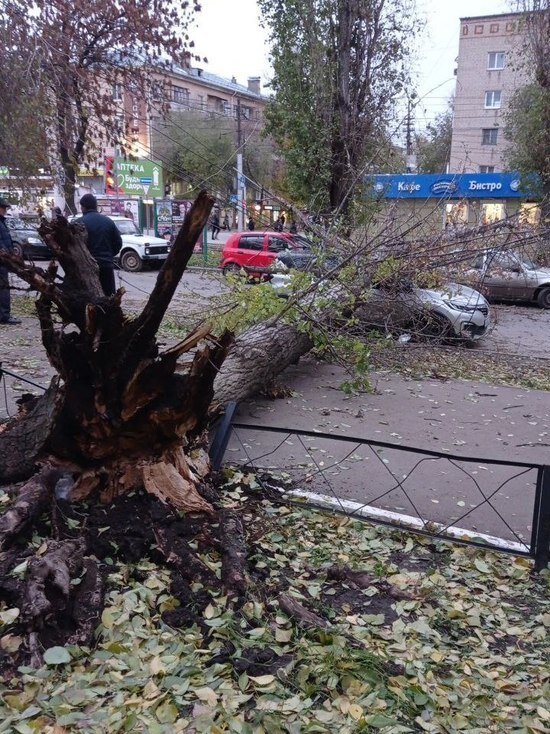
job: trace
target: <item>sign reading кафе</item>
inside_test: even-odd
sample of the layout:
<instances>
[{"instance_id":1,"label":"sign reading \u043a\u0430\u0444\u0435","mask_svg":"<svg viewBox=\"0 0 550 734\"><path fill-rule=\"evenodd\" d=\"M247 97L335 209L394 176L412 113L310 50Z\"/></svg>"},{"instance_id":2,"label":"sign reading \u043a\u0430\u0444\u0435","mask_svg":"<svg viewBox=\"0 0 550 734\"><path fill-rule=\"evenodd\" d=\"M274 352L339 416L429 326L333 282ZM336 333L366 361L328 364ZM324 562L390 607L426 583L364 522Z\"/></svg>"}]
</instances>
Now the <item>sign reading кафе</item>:
<instances>
[{"instance_id":1,"label":"sign reading \u043a\u0430\u0444\u0435","mask_svg":"<svg viewBox=\"0 0 550 734\"><path fill-rule=\"evenodd\" d=\"M113 171L114 177L118 191L122 194L134 196L141 196L147 198L160 198L164 197L164 191L162 171L162 167L160 163L146 159L128 160L117 157L113 163Z\"/></svg>"},{"instance_id":2,"label":"sign reading \u043a\u0430\u0444\u0435","mask_svg":"<svg viewBox=\"0 0 550 734\"><path fill-rule=\"evenodd\" d=\"M532 195L517 173L495 173L493 174L384 174L365 177L365 182L369 188L371 195L378 196L388 199L427 199L436 198L440 199L491 198L506 199L511 198L524 198Z\"/></svg>"}]
</instances>

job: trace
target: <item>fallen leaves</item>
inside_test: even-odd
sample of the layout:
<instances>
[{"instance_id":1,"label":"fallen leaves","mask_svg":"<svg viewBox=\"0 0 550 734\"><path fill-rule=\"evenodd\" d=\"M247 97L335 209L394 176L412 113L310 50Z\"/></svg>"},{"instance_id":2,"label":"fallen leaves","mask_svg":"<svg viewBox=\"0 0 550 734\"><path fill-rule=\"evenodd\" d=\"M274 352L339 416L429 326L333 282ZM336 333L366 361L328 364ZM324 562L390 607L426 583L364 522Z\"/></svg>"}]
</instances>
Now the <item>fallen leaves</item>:
<instances>
[{"instance_id":1,"label":"fallen leaves","mask_svg":"<svg viewBox=\"0 0 550 734\"><path fill-rule=\"evenodd\" d=\"M481 734L488 732L546 732L550 729L548 651L549 610L547 597L550 575L531 576L531 561L462 547L303 508L274 505L264 499L248 503L238 483L229 488L229 501L243 506L249 530L250 573L255 583L244 606L236 608L220 590L209 589L207 601L186 628L172 629L163 623L161 613L180 604L170 593L170 573L148 561L113 569L95 650L52 647L44 652L45 665L38 671L23 667L16 689L7 681L0 690L0 715L17 734L123 731L144 731L156 733L204 732L356 734L359 730L393 734L456 731ZM2 652L14 651L22 641L9 630L17 621L16 610L0 608ZM213 570L219 566L219 558L213 550L202 558ZM205 591L201 584L192 585L190 598ZM309 625L290 611L311 614ZM280 604L281 596L291 600L286 610ZM256 485L247 474L246 492Z\"/></svg>"}]
</instances>

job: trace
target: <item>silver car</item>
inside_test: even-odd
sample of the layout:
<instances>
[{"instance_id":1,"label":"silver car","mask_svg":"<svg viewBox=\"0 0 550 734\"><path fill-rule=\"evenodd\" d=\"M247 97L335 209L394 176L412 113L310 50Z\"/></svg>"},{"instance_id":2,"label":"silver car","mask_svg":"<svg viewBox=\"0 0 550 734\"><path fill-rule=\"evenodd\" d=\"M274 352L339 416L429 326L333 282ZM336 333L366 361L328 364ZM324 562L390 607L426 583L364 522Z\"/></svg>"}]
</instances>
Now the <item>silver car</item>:
<instances>
[{"instance_id":1,"label":"silver car","mask_svg":"<svg viewBox=\"0 0 550 734\"><path fill-rule=\"evenodd\" d=\"M468 286L450 283L439 289L424 289L403 283L397 288L368 287L362 295L360 304L356 305L352 315L361 325L362 329L382 330L386 333L399 335L408 334L412 338L429 339L441 341L456 340L472 343L482 338L490 327L490 312L488 303L482 294ZM291 275L279 269L270 276L270 285L283 297L288 297L291 285ZM336 301L338 298L338 290L326 283Z\"/></svg>"},{"instance_id":2,"label":"silver car","mask_svg":"<svg viewBox=\"0 0 550 734\"><path fill-rule=\"evenodd\" d=\"M408 332L412 337L455 341L474 342L482 338L490 327L490 314L489 305L481 293L469 287L455 283L449 283L438 289L424 289L413 286L405 287L397 291L378 288L371 288L366 292L364 305L358 315L362 322L377 327L383 326L387 332Z\"/></svg>"},{"instance_id":3,"label":"silver car","mask_svg":"<svg viewBox=\"0 0 550 734\"><path fill-rule=\"evenodd\" d=\"M466 275L468 282L483 292L486 297L493 300L536 302L541 308L550 309L550 269L537 267L527 256L516 252L508 251L489 250L477 254Z\"/></svg>"}]
</instances>

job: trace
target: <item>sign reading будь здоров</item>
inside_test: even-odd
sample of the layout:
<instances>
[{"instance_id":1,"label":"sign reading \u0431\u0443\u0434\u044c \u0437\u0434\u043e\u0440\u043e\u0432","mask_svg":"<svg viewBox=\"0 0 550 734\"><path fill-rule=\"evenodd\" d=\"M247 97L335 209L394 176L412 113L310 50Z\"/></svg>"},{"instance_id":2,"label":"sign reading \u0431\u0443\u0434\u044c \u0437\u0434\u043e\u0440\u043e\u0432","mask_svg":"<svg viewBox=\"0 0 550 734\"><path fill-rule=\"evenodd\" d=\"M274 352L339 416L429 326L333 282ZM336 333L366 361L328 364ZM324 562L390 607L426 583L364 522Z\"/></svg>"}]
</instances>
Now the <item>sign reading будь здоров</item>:
<instances>
[{"instance_id":1,"label":"sign reading \u0431\u0443\u0434\u044c \u0437\u0434\u043e\u0440\u043e\u0432","mask_svg":"<svg viewBox=\"0 0 550 734\"><path fill-rule=\"evenodd\" d=\"M154 161L144 159L128 160L117 157L114 161L114 173L116 180L116 184L120 192L127 195L142 196L149 198L164 198L164 190L161 164Z\"/></svg>"},{"instance_id":2,"label":"sign reading \u0431\u0443\u0434\u044c \u0437\u0434\u043e\u0440\u043e\u0432","mask_svg":"<svg viewBox=\"0 0 550 734\"><path fill-rule=\"evenodd\" d=\"M524 198L528 196L533 196L534 179L528 187L518 173L495 173L491 174L382 174L365 177L365 182L369 189L369 194L389 199L425 199L436 198L440 199L491 198L506 199L511 198Z\"/></svg>"}]
</instances>

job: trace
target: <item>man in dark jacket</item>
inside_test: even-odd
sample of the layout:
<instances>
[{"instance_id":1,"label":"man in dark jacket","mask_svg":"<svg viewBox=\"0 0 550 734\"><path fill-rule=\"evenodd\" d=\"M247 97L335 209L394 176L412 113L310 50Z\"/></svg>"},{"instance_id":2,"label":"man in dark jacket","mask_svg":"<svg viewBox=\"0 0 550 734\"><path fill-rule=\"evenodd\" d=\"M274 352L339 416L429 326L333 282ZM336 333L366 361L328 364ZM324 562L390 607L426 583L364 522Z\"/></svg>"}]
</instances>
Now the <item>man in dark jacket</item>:
<instances>
[{"instance_id":1,"label":"man in dark jacket","mask_svg":"<svg viewBox=\"0 0 550 734\"><path fill-rule=\"evenodd\" d=\"M99 213L97 209L97 198L91 194L85 194L80 200L80 204L83 215L79 220L85 227L87 231L87 247L99 266L99 277L105 296L113 296L116 291L114 273L114 258L122 248L121 236L114 222L108 217Z\"/></svg>"},{"instance_id":2,"label":"man in dark jacket","mask_svg":"<svg viewBox=\"0 0 550 734\"><path fill-rule=\"evenodd\" d=\"M20 324L21 321L11 316L11 304L10 289L7 269L0 265L0 324L6 324L11 325ZM5 220L7 209L10 208L10 204L2 198L0 198L0 250L11 252L13 251L13 242Z\"/></svg>"}]
</instances>

